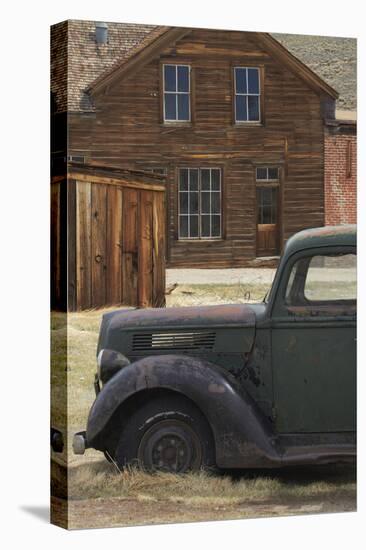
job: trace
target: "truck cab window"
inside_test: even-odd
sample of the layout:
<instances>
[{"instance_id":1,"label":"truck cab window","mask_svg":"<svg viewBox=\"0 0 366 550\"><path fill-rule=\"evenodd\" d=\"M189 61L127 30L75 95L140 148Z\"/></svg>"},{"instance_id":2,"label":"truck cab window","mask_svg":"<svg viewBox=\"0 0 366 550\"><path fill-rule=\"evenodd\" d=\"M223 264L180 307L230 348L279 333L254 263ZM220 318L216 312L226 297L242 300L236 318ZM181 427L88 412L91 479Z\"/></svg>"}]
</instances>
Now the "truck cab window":
<instances>
[{"instance_id":1,"label":"truck cab window","mask_svg":"<svg viewBox=\"0 0 366 550\"><path fill-rule=\"evenodd\" d=\"M293 266L288 280L285 297L286 305L295 306L318 305L347 304L354 305L356 301L357 291L356 266L356 255L347 253L336 253L323 255L319 254L299 259Z\"/></svg>"}]
</instances>

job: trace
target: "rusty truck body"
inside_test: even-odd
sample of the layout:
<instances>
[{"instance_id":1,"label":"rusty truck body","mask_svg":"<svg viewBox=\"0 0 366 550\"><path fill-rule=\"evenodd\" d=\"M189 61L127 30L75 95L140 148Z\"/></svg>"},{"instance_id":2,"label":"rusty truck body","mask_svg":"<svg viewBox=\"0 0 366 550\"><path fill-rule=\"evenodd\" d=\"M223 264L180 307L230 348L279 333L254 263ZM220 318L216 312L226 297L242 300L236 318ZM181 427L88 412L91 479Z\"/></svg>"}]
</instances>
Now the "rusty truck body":
<instances>
[{"instance_id":1,"label":"rusty truck body","mask_svg":"<svg viewBox=\"0 0 366 550\"><path fill-rule=\"evenodd\" d=\"M97 352L98 370L95 381L96 399L91 408L85 432L74 435L74 451L81 454L88 446L99 450L121 467L135 462L148 470L158 469L181 472L212 465L220 468L277 467L286 465L324 463L354 460L356 450L356 226L311 228L289 238L282 254L272 287L262 303L155 309L117 310L103 315Z\"/></svg>"}]
</instances>

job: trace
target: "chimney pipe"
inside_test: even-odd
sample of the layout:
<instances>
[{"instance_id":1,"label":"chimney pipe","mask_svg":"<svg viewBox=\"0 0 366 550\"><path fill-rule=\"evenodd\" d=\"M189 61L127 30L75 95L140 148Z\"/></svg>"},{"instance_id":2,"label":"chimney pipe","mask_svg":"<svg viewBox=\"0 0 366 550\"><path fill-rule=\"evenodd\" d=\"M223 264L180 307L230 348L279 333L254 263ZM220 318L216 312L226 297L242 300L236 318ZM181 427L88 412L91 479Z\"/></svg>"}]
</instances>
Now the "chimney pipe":
<instances>
[{"instance_id":1,"label":"chimney pipe","mask_svg":"<svg viewBox=\"0 0 366 550\"><path fill-rule=\"evenodd\" d=\"M96 40L97 44L107 44L108 40L108 27L107 23L103 22L96 22L95 28L95 32Z\"/></svg>"}]
</instances>

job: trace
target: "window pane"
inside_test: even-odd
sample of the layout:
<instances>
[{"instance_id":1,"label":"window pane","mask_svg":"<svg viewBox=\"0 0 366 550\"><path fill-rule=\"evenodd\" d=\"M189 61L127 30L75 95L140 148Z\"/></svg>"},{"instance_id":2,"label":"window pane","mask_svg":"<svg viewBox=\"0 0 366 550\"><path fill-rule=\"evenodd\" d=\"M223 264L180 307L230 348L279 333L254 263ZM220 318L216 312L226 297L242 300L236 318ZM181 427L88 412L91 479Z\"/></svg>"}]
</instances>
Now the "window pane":
<instances>
[{"instance_id":1,"label":"window pane","mask_svg":"<svg viewBox=\"0 0 366 550\"><path fill-rule=\"evenodd\" d=\"M259 94L259 70L256 68L248 68L248 93L253 94Z\"/></svg>"},{"instance_id":2,"label":"window pane","mask_svg":"<svg viewBox=\"0 0 366 550\"><path fill-rule=\"evenodd\" d=\"M355 305L357 294L357 287L356 254L340 254L338 255L318 255L311 258L304 258L296 262L293 266L286 290L286 303L290 305L307 305L316 302L333 304L343 300L351 301L351 305ZM328 313L338 315L337 310L330 309ZM353 309L350 313L354 313Z\"/></svg>"},{"instance_id":3,"label":"window pane","mask_svg":"<svg viewBox=\"0 0 366 550\"><path fill-rule=\"evenodd\" d=\"M168 120L176 120L176 94L164 94L165 96L165 119Z\"/></svg>"},{"instance_id":4,"label":"window pane","mask_svg":"<svg viewBox=\"0 0 366 550\"><path fill-rule=\"evenodd\" d=\"M208 215L202 215L201 218L201 236L204 237L210 237L210 216Z\"/></svg>"},{"instance_id":5,"label":"window pane","mask_svg":"<svg viewBox=\"0 0 366 550\"><path fill-rule=\"evenodd\" d=\"M179 219L180 223L180 227L179 231L180 237L185 238L189 237L188 236L188 216L180 216Z\"/></svg>"},{"instance_id":6,"label":"window pane","mask_svg":"<svg viewBox=\"0 0 366 550\"><path fill-rule=\"evenodd\" d=\"M211 186L212 190L220 190L220 170L218 169L214 169L212 170L211 171Z\"/></svg>"},{"instance_id":7,"label":"window pane","mask_svg":"<svg viewBox=\"0 0 366 550\"><path fill-rule=\"evenodd\" d=\"M256 179L259 180L266 180L267 178L267 168L257 168L256 171Z\"/></svg>"},{"instance_id":8,"label":"window pane","mask_svg":"<svg viewBox=\"0 0 366 550\"><path fill-rule=\"evenodd\" d=\"M350 300L356 300L357 291L356 278L356 256L352 254L347 255L327 256L315 256L311 258L308 269L305 286L304 293L306 299L312 301L327 301Z\"/></svg>"},{"instance_id":9,"label":"window pane","mask_svg":"<svg viewBox=\"0 0 366 550\"><path fill-rule=\"evenodd\" d=\"M198 191L198 169L190 169L189 172L189 177L190 185L189 187L190 191Z\"/></svg>"},{"instance_id":10,"label":"window pane","mask_svg":"<svg viewBox=\"0 0 366 550\"><path fill-rule=\"evenodd\" d=\"M262 203L265 205L270 205L272 202L272 189L270 188L266 189L262 189Z\"/></svg>"},{"instance_id":11,"label":"window pane","mask_svg":"<svg viewBox=\"0 0 366 550\"><path fill-rule=\"evenodd\" d=\"M178 94L178 120L189 120L189 94Z\"/></svg>"},{"instance_id":12,"label":"window pane","mask_svg":"<svg viewBox=\"0 0 366 550\"><path fill-rule=\"evenodd\" d=\"M189 201L189 205L190 211L189 209L190 214L198 214L198 192L190 192Z\"/></svg>"},{"instance_id":13,"label":"window pane","mask_svg":"<svg viewBox=\"0 0 366 550\"><path fill-rule=\"evenodd\" d=\"M221 196L219 192L213 192L211 195L211 212L214 213L219 214L221 211L221 204L220 198Z\"/></svg>"},{"instance_id":14,"label":"window pane","mask_svg":"<svg viewBox=\"0 0 366 550\"><path fill-rule=\"evenodd\" d=\"M272 192L272 223L277 223L277 189L273 189Z\"/></svg>"},{"instance_id":15,"label":"window pane","mask_svg":"<svg viewBox=\"0 0 366 550\"><path fill-rule=\"evenodd\" d=\"M210 190L210 170L208 169L202 169L201 172L201 190Z\"/></svg>"},{"instance_id":16,"label":"window pane","mask_svg":"<svg viewBox=\"0 0 366 550\"><path fill-rule=\"evenodd\" d=\"M265 224L271 224L271 209L270 205L263 205L262 210L262 223Z\"/></svg>"},{"instance_id":17,"label":"window pane","mask_svg":"<svg viewBox=\"0 0 366 550\"><path fill-rule=\"evenodd\" d=\"M179 66L177 67L178 71L178 91L185 92L189 92L189 67L185 66Z\"/></svg>"},{"instance_id":18,"label":"window pane","mask_svg":"<svg viewBox=\"0 0 366 550\"><path fill-rule=\"evenodd\" d=\"M176 66L174 65L165 65L164 68L164 91L176 91Z\"/></svg>"},{"instance_id":19,"label":"window pane","mask_svg":"<svg viewBox=\"0 0 366 550\"><path fill-rule=\"evenodd\" d=\"M236 93L247 93L247 83L246 68L236 68L235 71L235 75Z\"/></svg>"},{"instance_id":20,"label":"window pane","mask_svg":"<svg viewBox=\"0 0 366 550\"><path fill-rule=\"evenodd\" d=\"M262 224L263 222L262 209L260 205L259 204L258 202L259 207L258 205L258 211L257 222L258 224Z\"/></svg>"},{"instance_id":21,"label":"window pane","mask_svg":"<svg viewBox=\"0 0 366 550\"><path fill-rule=\"evenodd\" d=\"M198 227L198 216L193 215L195 216L190 216L190 237L193 238L194 238L199 236Z\"/></svg>"},{"instance_id":22,"label":"window pane","mask_svg":"<svg viewBox=\"0 0 366 550\"><path fill-rule=\"evenodd\" d=\"M188 212L188 192L180 192L179 194L179 198L180 202L179 209L181 214L187 214Z\"/></svg>"},{"instance_id":23,"label":"window pane","mask_svg":"<svg viewBox=\"0 0 366 550\"><path fill-rule=\"evenodd\" d=\"M259 121L259 97L257 96L248 96L248 120L253 121Z\"/></svg>"},{"instance_id":24,"label":"window pane","mask_svg":"<svg viewBox=\"0 0 366 550\"><path fill-rule=\"evenodd\" d=\"M180 169L180 191L187 191L188 189L188 169Z\"/></svg>"},{"instance_id":25,"label":"window pane","mask_svg":"<svg viewBox=\"0 0 366 550\"><path fill-rule=\"evenodd\" d=\"M211 220L212 226L212 237L219 237L221 234L221 226L220 228L221 222L221 217L219 216L212 216Z\"/></svg>"},{"instance_id":26,"label":"window pane","mask_svg":"<svg viewBox=\"0 0 366 550\"><path fill-rule=\"evenodd\" d=\"M236 112L236 121L246 121L248 120L247 113L247 105L246 100L247 102L247 96L236 96L235 98Z\"/></svg>"},{"instance_id":27,"label":"window pane","mask_svg":"<svg viewBox=\"0 0 366 550\"><path fill-rule=\"evenodd\" d=\"M278 168L269 168L268 171L268 178L271 180L278 180Z\"/></svg>"},{"instance_id":28,"label":"window pane","mask_svg":"<svg viewBox=\"0 0 366 550\"><path fill-rule=\"evenodd\" d=\"M210 192L205 191L201 193L201 212L205 214L209 214L210 212Z\"/></svg>"}]
</instances>

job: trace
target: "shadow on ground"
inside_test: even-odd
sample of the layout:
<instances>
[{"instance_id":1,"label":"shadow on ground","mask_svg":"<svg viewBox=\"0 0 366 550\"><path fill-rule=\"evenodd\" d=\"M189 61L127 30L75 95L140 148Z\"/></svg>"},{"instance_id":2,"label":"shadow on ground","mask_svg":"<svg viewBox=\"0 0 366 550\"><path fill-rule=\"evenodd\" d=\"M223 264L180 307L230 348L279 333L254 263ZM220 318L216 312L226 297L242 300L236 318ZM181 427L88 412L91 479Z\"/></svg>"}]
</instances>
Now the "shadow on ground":
<instances>
[{"instance_id":1,"label":"shadow on ground","mask_svg":"<svg viewBox=\"0 0 366 550\"><path fill-rule=\"evenodd\" d=\"M20 506L20 509L25 512L35 517L43 522L49 523L50 521L50 510L49 506L33 506L29 505L27 506Z\"/></svg>"}]
</instances>

